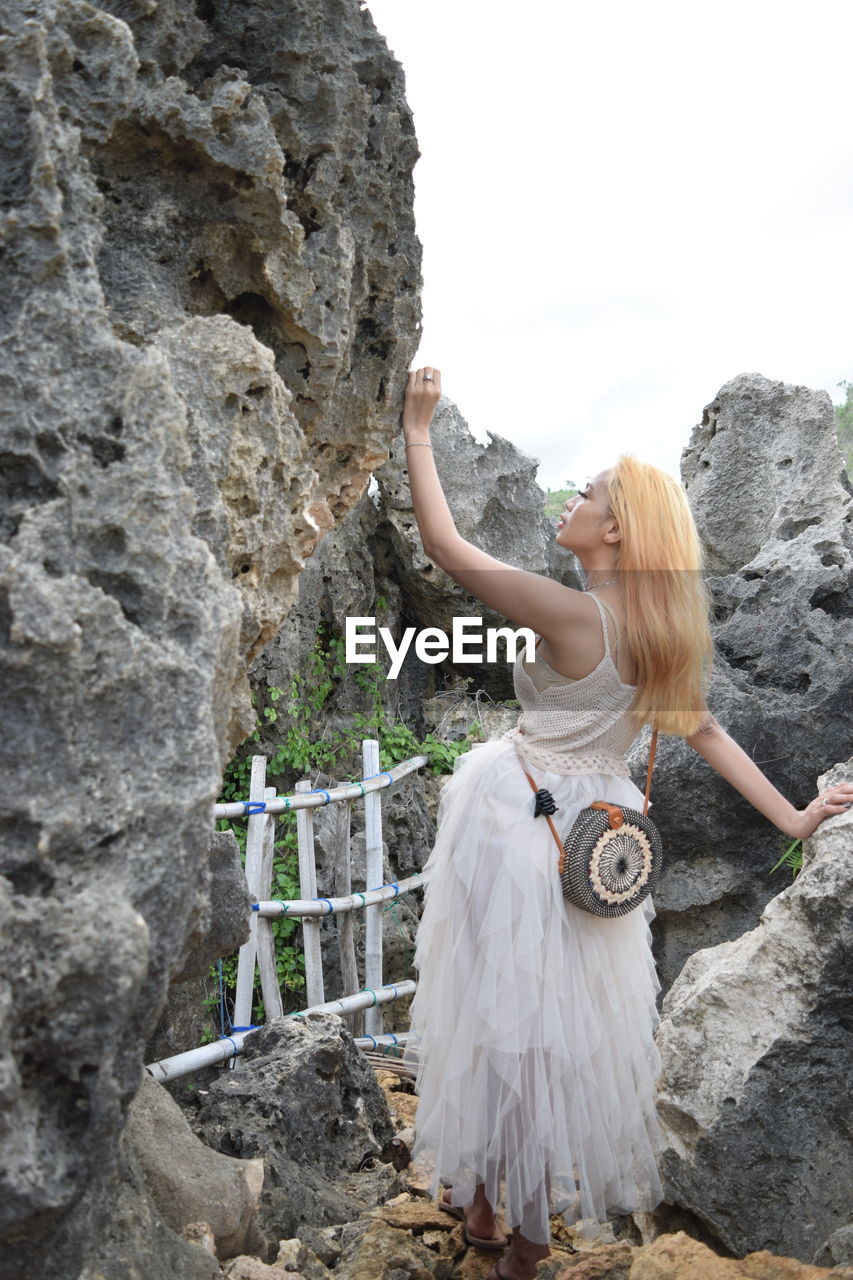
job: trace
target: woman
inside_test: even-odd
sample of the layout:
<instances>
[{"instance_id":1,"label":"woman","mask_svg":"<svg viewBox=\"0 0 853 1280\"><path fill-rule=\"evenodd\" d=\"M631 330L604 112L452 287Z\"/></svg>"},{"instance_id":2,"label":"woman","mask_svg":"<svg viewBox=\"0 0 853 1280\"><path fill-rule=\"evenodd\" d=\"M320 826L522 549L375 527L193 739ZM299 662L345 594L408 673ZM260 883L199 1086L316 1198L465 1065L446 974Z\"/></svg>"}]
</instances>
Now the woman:
<instances>
[{"instance_id":1,"label":"woman","mask_svg":"<svg viewBox=\"0 0 853 1280\"><path fill-rule=\"evenodd\" d=\"M587 578L584 592L496 560L459 536L444 497L429 443L430 423L441 392L440 371L427 367L409 375L403 421L410 489L424 549L430 559L493 610L539 634L535 662L515 661L514 681L522 712L515 730L460 757L440 801L436 844L425 868L426 894L415 958L420 980L412 1008L410 1051L418 1057L417 1153L434 1162L433 1190L445 1182L441 1206L462 1219L469 1243L500 1252L510 1243L497 1229L495 1209L502 1191L513 1241L486 1280L526 1280L549 1251L549 1210L596 1222L611 1213L650 1210L661 1200L655 1096L660 1060L654 1041L658 983L650 947L651 898L622 918L600 919L565 902L556 871L556 850L548 824L533 819L533 798L521 762L558 805L554 820L562 836L584 806L599 799L642 809L644 796L630 780L624 755L646 722L682 737L782 832L802 838L853 800L853 783L834 786L797 812L709 713L704 698L713 653L698 537L682 487L665 473L624 456L567 503L554 540L577 557Z\"/></svg>"}]
</instances>

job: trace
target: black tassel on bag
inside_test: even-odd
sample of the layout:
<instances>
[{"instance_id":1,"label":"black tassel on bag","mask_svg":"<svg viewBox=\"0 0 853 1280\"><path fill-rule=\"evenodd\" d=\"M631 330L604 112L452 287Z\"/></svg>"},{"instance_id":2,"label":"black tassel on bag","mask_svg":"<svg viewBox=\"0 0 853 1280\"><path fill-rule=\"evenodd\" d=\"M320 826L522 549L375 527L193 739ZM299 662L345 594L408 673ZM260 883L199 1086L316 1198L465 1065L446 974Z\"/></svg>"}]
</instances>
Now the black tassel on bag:
<instances>
[{"instance_id":1,"label":"black tassel on bag","mask_svg":"<svg viewBox=\"0 0 853 1280\"><path fill-rule=\"evenodd\" d=\"M534 818L544 814L549 816L558 811L557 807L550 792L546 788L541 788L535 792Z\"/></svg>"}]
</instances>

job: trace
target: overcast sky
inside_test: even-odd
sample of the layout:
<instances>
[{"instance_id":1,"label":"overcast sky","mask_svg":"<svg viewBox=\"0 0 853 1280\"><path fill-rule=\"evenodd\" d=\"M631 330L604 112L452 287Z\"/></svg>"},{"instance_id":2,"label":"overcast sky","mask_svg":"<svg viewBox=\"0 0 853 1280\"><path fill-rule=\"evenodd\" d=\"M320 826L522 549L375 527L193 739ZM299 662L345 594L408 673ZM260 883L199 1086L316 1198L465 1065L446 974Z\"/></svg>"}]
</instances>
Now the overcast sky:
<instances>
[{"instance_id":1,"label":"overcast sky","mask_svg":"<svg viewBox=\"0 0 853 1280\"><path fill-rule=\"evenodd\" d=\"M836 384L853 376L853 81L853 3L849 0L716 0L711 6L659 0L368 0L367 7L404 69L422 156L415 170L417 224L424 251L424 337L416 362L441 367L444 387L481 440L487 430L506 436L541 462L537 479L544 489L587 479L627 449L679 476L679 456L701 411L723 383L744 371L827 390L836 403L845 398Z\"/></svg>"}]
</instances>

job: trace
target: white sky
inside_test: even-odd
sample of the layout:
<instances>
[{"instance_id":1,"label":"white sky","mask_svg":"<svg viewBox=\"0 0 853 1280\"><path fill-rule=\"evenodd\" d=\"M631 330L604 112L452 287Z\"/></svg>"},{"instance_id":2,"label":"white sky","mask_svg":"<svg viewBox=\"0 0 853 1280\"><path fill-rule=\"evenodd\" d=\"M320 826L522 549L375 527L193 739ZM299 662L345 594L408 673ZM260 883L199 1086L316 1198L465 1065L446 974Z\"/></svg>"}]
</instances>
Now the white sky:
<instances>
[{"instance_id":1,"label":"white sky","mask_svg":"<svg viewBox=\"0 0 853 1280\"><path fill-rule=\"evenodd\" d=\"M841 403L840 380L853 380L853 79L853 2L844 0L721 0L702 6L682 0L367 0L367 7L404 69L422 157L415 170L417 227L424 249L424 334L416 365L430 363L442 369L443 385L481 440L486 429L504 436L541 461L537 479L544 488L587 479L627 449L678 476L680 454L702 409L725 381L745 371L826 390Z\"/></svg>"}]
</instances>

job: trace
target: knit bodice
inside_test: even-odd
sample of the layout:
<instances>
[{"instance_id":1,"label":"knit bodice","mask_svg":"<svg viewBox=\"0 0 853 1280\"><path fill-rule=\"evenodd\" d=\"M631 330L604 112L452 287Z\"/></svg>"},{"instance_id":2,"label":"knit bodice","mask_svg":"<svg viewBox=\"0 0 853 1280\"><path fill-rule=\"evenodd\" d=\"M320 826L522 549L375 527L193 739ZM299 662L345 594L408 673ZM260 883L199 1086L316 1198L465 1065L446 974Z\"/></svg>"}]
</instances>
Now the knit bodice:
<instances>
[{"instance_id":1,"label":"knit bodice","mask_svg":"<svg viewBox=\"0 0 853 1280\"><path fill-rule=\"evenodd\" d=\"M630 777L625 756L642 728L629 710L637 687L621 682L611 654L606 615L601 601L591 593L601 616L605 653L598 665L583 678L575 680L560 676L539 657L536 661L557 677L539 690L526 669L522 654L517 657L513 670L514 688L521 710L517 725L502 736L511 740L529 763L563 774L598 772Z\"/></svg>"}]
</instances>

